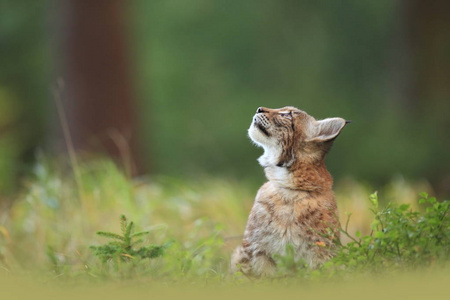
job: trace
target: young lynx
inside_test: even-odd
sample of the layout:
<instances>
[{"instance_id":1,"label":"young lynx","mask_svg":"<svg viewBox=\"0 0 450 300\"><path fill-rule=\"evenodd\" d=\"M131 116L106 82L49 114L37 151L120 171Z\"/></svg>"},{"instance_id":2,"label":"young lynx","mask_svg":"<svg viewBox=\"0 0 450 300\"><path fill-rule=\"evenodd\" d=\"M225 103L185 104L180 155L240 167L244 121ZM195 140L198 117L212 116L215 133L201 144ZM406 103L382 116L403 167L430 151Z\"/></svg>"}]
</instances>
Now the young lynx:
<instances>
[{"instance_id":1,"label":"young lynx","mask_svg":"<svg viewBox=\"0 0 450 300\"><path fill-rule=\"evenodd\" d=\"M293 107L286 107L279 109L271 109L259 107L248 131L250 137L255 144L264 148L264 153L258 160L263 167L268 181L259 189L247 223L242 245L235 250L231 262L231 271L235 272L239 270L250 276L271 276L275 271L275 263L271 255L278 254L284 255L287 244L293 245L296 259L304 259L312 269L317 267L333 256L334 242L339 239L337 208L332 188L332 178L325 165L324 159L332 144L348 121L341 118L330 118L318 121L303 111Z\"/></svg>"}]
</instances>

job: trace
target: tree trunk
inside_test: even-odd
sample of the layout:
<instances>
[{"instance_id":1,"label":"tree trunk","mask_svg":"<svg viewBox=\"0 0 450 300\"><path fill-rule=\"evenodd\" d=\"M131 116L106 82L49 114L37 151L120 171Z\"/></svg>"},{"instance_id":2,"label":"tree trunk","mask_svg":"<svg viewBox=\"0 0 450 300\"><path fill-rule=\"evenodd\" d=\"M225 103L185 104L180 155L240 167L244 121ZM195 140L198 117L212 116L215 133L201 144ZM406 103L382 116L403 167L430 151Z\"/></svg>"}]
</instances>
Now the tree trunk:
<instances>
[{"instance_id":1,"label":"tree trunk","mask_svg":"<svg viewBox=\"0 0 450 300\"><path fill-rule=\"evenodd\" d=\"M128 46L126 22L127 9L125 0L66 0L63 4L59 22L63 24L62 30L59 34L64 85L63 94L64 109L74 149L79 152L98 153L105 153L122 163L130 175L135 175L143 171L138 146L138 138L136 110L131 74L131 67Z\"/></svg>"},{"instance_id":2,"label":"tree trunk","mask_svg":"<svg viewBox=\"0 0 450 300\"><path fill-rule=\"evenodd\" d=\"M447 114L450 109L450 1L446 0L425 1L421 0L401 0L397 12L396 54L393 64L393 77L395 97L413 120L427 127L429 138L434 140L435 145L437 140L441 147L433 150L433 154L428 167L430 174L422 174L433 182L438 194L445 195L450 195L450 174L447 166L441 162L449 160L448 151L450 144L450 137L447 132L450 127L450 119Z\"/></svg>"}]
</instances>

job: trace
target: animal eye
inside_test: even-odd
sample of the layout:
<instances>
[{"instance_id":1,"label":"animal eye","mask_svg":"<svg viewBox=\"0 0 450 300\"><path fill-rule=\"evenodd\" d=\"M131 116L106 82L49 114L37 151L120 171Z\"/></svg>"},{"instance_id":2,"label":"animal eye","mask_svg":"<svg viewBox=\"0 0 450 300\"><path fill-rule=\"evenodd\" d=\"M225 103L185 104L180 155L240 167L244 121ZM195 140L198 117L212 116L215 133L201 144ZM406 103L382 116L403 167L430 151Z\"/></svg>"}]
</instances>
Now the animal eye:
<instances>
[{"instance_id":1,"label":"animal eye","mask_svg":"<svg viewBox=\"0 0 450 300\"><path fill-rule=\"evenodd\" d=\"M280 114L283 118L284 117L291 119L292 119L292 114L290 113L282 113Z\"/></svg>"}]
</instances>

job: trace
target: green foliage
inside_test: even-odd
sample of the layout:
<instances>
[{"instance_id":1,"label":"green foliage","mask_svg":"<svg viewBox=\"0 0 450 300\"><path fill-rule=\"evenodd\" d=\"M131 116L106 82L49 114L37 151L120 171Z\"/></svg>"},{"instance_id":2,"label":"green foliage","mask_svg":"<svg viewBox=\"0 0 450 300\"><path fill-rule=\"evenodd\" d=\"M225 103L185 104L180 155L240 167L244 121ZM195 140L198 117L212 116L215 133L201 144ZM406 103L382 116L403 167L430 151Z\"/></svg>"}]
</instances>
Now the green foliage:
<instances>
[{"instance_id":1,"label":"green foliage","mask_svg":"<svg viewBox=\"0 0 450 300\"><path fill-rule=\"evenodd\" d=\"M277 266L277 276L281 277L292 276L303 277L307 275L309 271L307 263L300 259L299 261L295 256L295 250L293 245L289 244L286 247L285 255L277 255L273 257L276 262Z\"/></svg>"},{"instance_id":2,"label":"green foliage","mask_svg":"<svg viewBox=\"0 0 450 300\"><path fill-rule=\"evenodd\" d=\"M224 241L222 236L224 227L220 224L215 223L205 217L194 221L194 227L192 231L184 242L175 241L164 257L164 264L160 267L164 273L169 274L172 279L185 280L196 280L201 279L205 280L216 279L221 279L225 277L228 271L229 260L226 253L223 252Z\"/></svg>"},{"instance_id":3,"label":"green foliage","mask_svg":"<svg viewBox=\"0 0 450 300\"><path fill-rule=\"evenodd\" d=\"M149 235L150 231L145 231L134 233L134 223L132 222L128 223L125 215L121 215L120 222L122 235L105 231L98 231L97 235L114 240L105 245L99 246L90 246L94 251L94 255L100 258L103 263L105 263L111 260L115 260L119 259L123 261L128 261L135 259L155 258L163 255L165 250L169 244L159 245L143 246L135 250L136 245L143 242L142 236Z\"/></svg>"},{"instance_id":4,"label":"green foliage","mask_svg":"<svg viewBox=\"0 0 450 300\"><path fill-rule=\"evenodd\" d=\"M342 233L353 240L342 247L337 255L327 266L337 266L346 270L366 270L372 272L382 272L393 269L412 269L431 266L438 261L445 263L450 259L450 201L439 202L433 197L428 197L427 193L422 193L420 201L423 211L415 211L411 209L409 204L391 204L380 210L378 206L377 192L370 196L374 218L371 224L371 235L361 236L360 231L353 236L348 233L347 228L342 229Z\"/></svg>"},{"instance_id":5,"label":"green foliage","mask_svg":"<svg viewBox=\"0 0 450 300\"><path fill-rule=\"evenodd\" d=\"M230 255L242 239L242 235L254 197L254 189L245 183L217 178L204 178L200 181L186 181L165 177L155 178L151 181L131 182L110 160L80 165L80 186L73 178L51 164L43 163L36 166L33 178L24 183L25 189L8 211L0 211L0 272L13 272L18 274L32 270L46 279L92 281L131 280L139 282L156 282L169 285L173 283L218 283L226 285L248 283L248 278L242 275L228 276ZM303 261L296 261L292 247L287 248L286 255L275 257L278 272L276 281L283 285L302 283L329 278L336 279L368 273L394 274L397 270L429 269L448 264L450 249L449 201L440 202L424 193L418 204L415 200L417 186L403 182L380 192L382 199L375 193L365 203L361 201L371 188L355 182L347 182L344 190L341 182L337 184L336 193L340 207L353 213L351 221L342 216L342 240L351 242L338 247L336 257L317 270L309 270ZM107 240L104 244L90 247L99 238L93 234L99 227L108 229L97 234ZM139 224L148 231L137 232L135 224ZM122 216L119 224L115 218L125 211L128 218ZM261 285L269 282L261 279ZM399 204L410 201L411 205ZM82 185L83 193L77 191Z\"/></svg>"},{"instance_id":6,"label":"green foliage","mask_svg":"<svg viewBox=\"0 0 450 300\"><path fill-rule=\"evenodd\" d=\"M351 214L349 214L344 227L340 231L352 241L344 245L340 245L335 257L318 270L309 270L304 261L295 259L295 252L289 244L285 255L274 257L277 263L278 276L282 278L286 276L294 276L298 278L307 279L341 276L348 276L352 274L370 273L371 274L392 272L398 270L414 270L420 268L428 268L437 265L445 265L450 259L450 201L439 202L433 197L428 197L427 193L422 193L419 202L422 210L416 211L411 209L409 204L398 204L390 203L384 209L379 209L378 196L376 192L369 196L373 218L370 224L371 231L369 235L362 235L361 231L357 230L354 235L350 234L348 228Z\"/></svg>"},{"instance_id":7,"label":"green foliage","mask_svg":"<svg viewBox=\"0 0 450 300\"><path fill-rule=\"evenodd\" d=\"M257 106L278 107L295 104L318 118L338 116L356 120L355 125L345 130L330 155L329 164L335 178L342 178L347 174L353 174L361 179L387 181L393 173L400 172L411 177L422 173L438 179L447 174L449 139L446 130L448 123L445 113L450 105L447 95L438 101L420 96L408 110L408 101L392 100L392 91L403 91L395 83L403 80L392 80L392 69L384 67L394 53L392 41L398 7L407 7L408 0L398 4L394 1L258 1L234 2L223 0L208 2L201 0L130 1L125 20L131 20L132 24L126 24L136 75L138 119L142 120L140 143L150 150L151 170L164 174L193 176L194 172L262 179L262 172L254 159L262 152L249 144L245 131ZM47 144L46 140L60 125L47 126L55 117L55 108L49 96L49 86L53 85L53 64L59 65L64 59L63 51L47 51L63 41L54 41L58 36L49 35L48 24L61 25L52 13L60 1L23 1L5 0L0 3L0 33L2 49L0 61L0 188L2 192L13 191L17 185L16 176L25 173L35 148ZM420 86L447 81L443 79L423 82ZM447 89L432 88L434 97ZM199 113L206 111L216 111L219 107L223 113Z\"/></svg>"}]
</instances>

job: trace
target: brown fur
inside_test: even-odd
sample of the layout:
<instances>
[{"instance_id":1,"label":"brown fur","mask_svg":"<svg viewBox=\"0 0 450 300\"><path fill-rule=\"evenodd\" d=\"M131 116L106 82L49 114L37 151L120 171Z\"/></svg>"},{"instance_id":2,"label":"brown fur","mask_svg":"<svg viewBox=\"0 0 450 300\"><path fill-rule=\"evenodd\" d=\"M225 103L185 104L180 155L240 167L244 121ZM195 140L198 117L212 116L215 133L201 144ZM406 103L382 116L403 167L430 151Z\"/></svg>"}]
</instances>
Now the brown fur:
<instances>
[{"instance_id":1,"label":"brown fur","mask_svg":"<svg viewBox=\"0 0 450 300\"><path fill-rule=\"evenodd\" d=\"M264 168L268 181L259 190L249 217L242 245L236 249L231 262L231 272L240 270L247 275L260 276L269 276L275 272L275 263L271 255L278 254L284 255L287 244L294 246L296 258L305 260L311 268L315 268L332 257L335 243L339 238L337 206L332 189L332 178L325 166L324 159L332 144L346 123L343 119L335 118L318 121L304 112L293 107L287 107L279 109L259 108L249 129L249 135L256 144L263 147L266 153L258 160Z\"/></svg>"}]
</instances>

